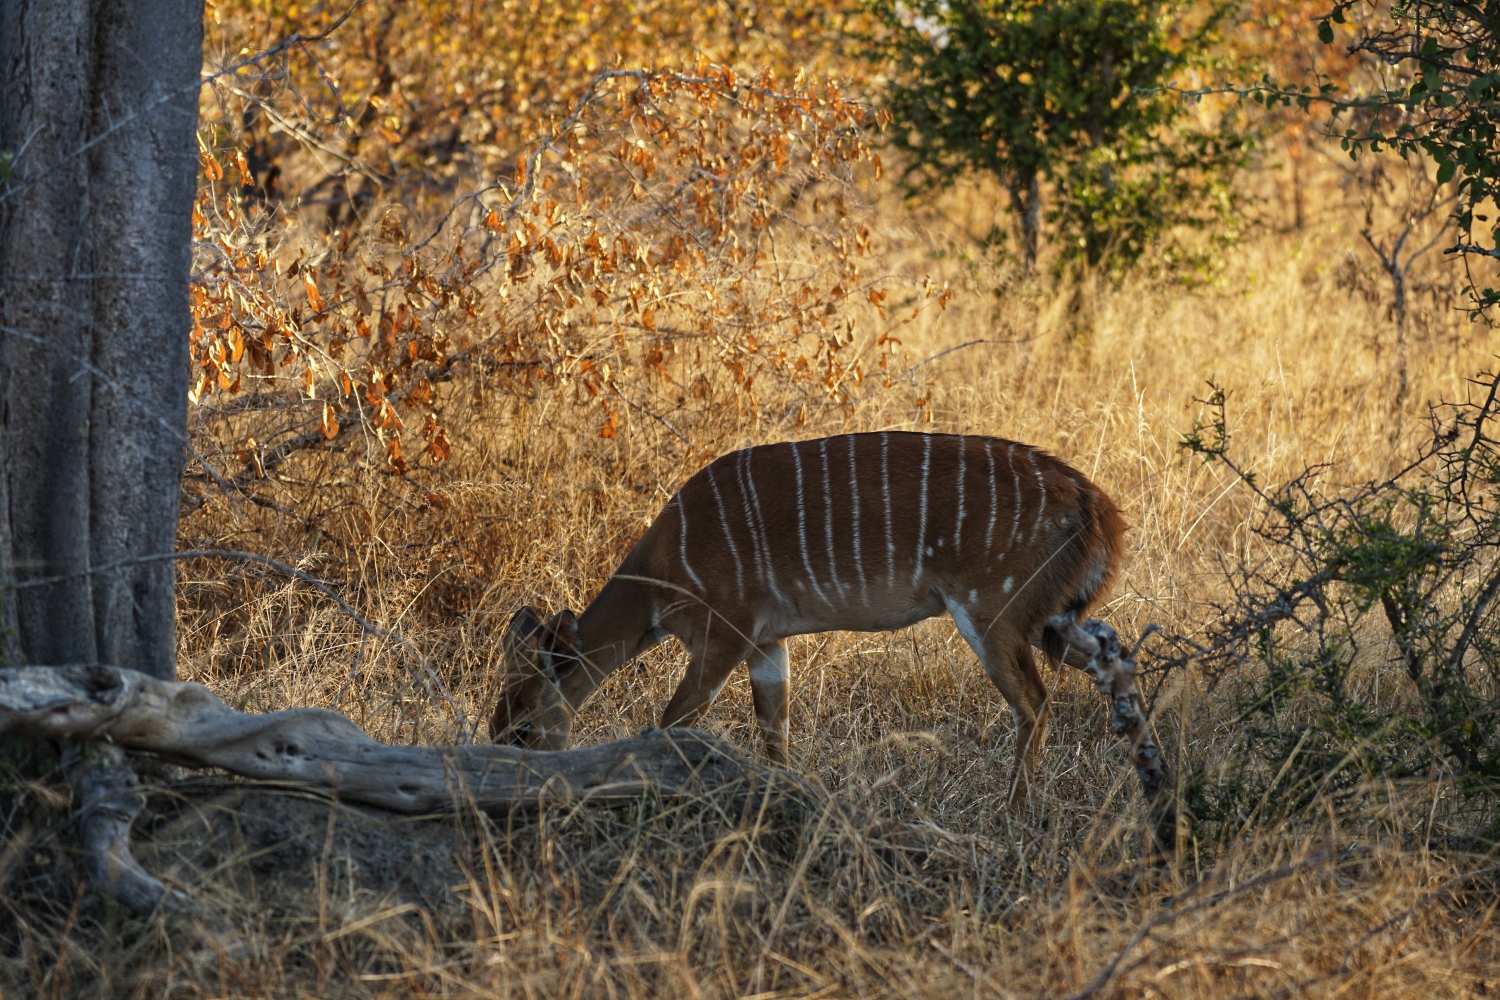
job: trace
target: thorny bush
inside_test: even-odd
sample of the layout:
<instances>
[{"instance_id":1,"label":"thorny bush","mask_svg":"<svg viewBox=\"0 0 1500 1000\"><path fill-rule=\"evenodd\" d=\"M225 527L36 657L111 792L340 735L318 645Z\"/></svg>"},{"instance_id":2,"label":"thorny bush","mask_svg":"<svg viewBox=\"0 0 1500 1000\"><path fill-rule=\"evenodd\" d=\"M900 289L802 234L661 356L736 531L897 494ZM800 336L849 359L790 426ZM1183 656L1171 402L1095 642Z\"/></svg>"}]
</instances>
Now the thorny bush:
<instances>
[{"instance_id":1,"label":"thorny bush","mask_svg":"<svg viewBox=\"0 0 1500 1000\"><path fill-rule=\"evenodd\" d=\"M1351 489L1326 489L1323 467L1310 468L1278 489L1263 487L1229 455L1225 392L1216 388L1206 402L1209 415L1184 440L1185 450L1225 464L1250 486L1263 507L1252 528L1265 553L1260 559L1225 566L1236 592L1203 642L1182 641L1166 668L1194 660L1213 682L1234 681L1245 750L1238 773L1198 774L1190 790L1198 816L1245 823L1273 799L1291 808L1356 787L1365 778L1398 779L1447 772L1479 808L1500 788L1500 440L1495 434L1500 408L1500 374L1486 373L1474 379L1472 398L1430 408L1431 436L1410 464L1388 479ZM1381 691L1372 666L1395 660L1408 687Z\"/></svg>"}]
</instances>

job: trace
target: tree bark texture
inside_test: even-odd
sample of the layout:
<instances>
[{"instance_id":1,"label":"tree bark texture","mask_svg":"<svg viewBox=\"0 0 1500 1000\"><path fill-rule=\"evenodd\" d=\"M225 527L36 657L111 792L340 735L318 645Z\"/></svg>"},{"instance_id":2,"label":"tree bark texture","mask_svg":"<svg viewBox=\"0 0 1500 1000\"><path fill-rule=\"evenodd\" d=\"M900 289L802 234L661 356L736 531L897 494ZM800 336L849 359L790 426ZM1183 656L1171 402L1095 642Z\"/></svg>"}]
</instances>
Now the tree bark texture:
<instances>
[{"instance_id":1,"label":"tree bark texture","mask_svg":"<svg viewBox=\"0 0 1500 1000\"><path fill-rule=\"evenodd\" d=\"M92 573L94 568L173 550L186 445L191 217L197 170L196 129L202 34L202 0L0 0L0 555L5 661L58 664L110 662L166 680L175 677L174 567L168 560Z\"/></svg>"}]
</instances>

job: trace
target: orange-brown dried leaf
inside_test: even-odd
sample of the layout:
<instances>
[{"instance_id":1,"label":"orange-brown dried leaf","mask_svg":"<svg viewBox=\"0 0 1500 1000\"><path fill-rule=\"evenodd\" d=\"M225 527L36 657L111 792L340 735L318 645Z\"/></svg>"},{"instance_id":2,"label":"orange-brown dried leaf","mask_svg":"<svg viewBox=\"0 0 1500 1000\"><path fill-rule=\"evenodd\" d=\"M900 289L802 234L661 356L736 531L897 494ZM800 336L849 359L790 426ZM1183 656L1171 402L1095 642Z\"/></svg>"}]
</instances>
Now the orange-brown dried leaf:
<instances>
[{"instance_id":1,"label":"orange-brown dried leaf","mask_svg":"<svg viewBox=\"0 0 1500 1000\"><path fill-rule=\"evenodd\" d=\"M315 313L319 314L325 311L325 303L316 283L315 278L311 270L304 270L303 275L307 299Z\"/></svg>"}]
</instances>

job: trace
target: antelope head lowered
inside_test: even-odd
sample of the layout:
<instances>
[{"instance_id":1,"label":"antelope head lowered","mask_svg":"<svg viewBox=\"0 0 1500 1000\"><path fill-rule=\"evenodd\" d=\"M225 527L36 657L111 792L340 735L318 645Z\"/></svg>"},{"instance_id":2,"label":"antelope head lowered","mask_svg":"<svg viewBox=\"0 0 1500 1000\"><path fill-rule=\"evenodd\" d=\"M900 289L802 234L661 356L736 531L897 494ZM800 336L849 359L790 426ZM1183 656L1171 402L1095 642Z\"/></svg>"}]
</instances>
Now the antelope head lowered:
<instances>
[{"instance_id":1,"label":"antelope head lowered","mask_svg":"<svg viewBox=\"0 0 1500 1000\"><path fill-rule=\"evenodd\" d=\"M790 681L785 638L831 630L888 631L947 612L1012 710L1017 730L1018 775L1029 769L1042 743L1048 692L1031 650L1034 643L1061 657L1073 628L1099 599L1119 568L1125 524L1111 500L1078 471L1025 444L984 437L887 432L760 446L725 455L694 475L664 508L604 587L579 617L563 610L544 624L530 607L517 612L506 633L506 682L490 725L493 738L540 749L562 748L570 735L572 715L611 672L668 636L677 636L690 652L690 667L662 715L662 726L692 725L706 710L736 664L747 661L755 710L773 763L786 764Z\"/></svg>"},{"instance_id":2,"label":"antelope head lowered","mask_svg":"<svg viewBox=\"0 0 1500 1000\"><path fill-rule=\"evenodd\" d=\"M546 750L566 750L571 734L575 707L567 702L561 692L561 679L580 667L578 623L571 611L563 610L544 625L533 609L526 607L516 613L507 627L504 639L505 678L500 698L489 725L492 740L509 742L529 749Z\"/></svg>"}]
</instances>

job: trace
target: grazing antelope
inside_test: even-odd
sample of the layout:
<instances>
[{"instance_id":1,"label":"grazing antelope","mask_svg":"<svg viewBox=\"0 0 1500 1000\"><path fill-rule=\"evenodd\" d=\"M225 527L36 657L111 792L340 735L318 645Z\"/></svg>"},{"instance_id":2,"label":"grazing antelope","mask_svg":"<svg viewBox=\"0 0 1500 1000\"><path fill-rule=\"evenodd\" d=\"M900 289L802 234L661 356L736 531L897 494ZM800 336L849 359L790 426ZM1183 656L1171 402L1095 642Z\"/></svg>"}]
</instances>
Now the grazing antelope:
<instances>
[{"instance_id":1,"label":"grazing antelope","mask_svg":"<svg viewBox=\"0 0 1500 1000\"><path fill-rule=\"evenodd\" d=\"M789 688L786 637L833 630L880 631L899 629L947 611L1010 707L1016 724L1018 777L1032 767L1044 735L1047 689L1032 653L1033 643L1059 658L1119 568L1125 524L1112 500L1077 471L1034 447L987 437L881 432L760 446L725 455L694 475L671 500L580 617L564 609L544 624L530 607L515 613L505 636L506 681L490 724L491 738L537 749L565 749L575 712L610 673L669 636L679 637L691 654L690 667L663 714L662 726L692 725L706 711L735 665L748 659L754 707L772 762L787 763Z\"/></svg>"}]
</instances>

